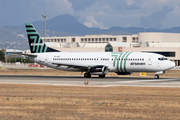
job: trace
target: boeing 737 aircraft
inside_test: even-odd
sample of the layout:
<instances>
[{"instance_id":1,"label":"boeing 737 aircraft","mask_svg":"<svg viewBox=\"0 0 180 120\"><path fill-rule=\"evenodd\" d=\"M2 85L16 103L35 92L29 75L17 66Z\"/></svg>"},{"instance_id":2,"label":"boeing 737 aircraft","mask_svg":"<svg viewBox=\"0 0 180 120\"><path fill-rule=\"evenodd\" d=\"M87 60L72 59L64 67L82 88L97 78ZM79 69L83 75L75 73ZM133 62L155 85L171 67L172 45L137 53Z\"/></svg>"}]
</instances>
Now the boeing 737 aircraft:
<instances>
[{"instance_id":1,"label":"boeing 737 aircraft","mask_svg":"<svg viewBox=\"0 0 180 120\"><path fill-rule=\"evenodd\" d=\"M54 49L47 46L41 38L40 36L31 23L28 23L24 26L26 26L27 35L28 37L31 54L21 54L28 56L30 60L42 65L61 70L72 71L85 72L84 77L88 78L92 75L99 75L99 77L103 78L109 72L114 72L118 74L119 75L128 75L133 73L134 72L155 72L155 78L159 79L159 74L161 74L170 69L174 67L175 65L172 61L168 60L165 56L153 53L133 52L62 52Z\"/></svg>"}]
</instances>

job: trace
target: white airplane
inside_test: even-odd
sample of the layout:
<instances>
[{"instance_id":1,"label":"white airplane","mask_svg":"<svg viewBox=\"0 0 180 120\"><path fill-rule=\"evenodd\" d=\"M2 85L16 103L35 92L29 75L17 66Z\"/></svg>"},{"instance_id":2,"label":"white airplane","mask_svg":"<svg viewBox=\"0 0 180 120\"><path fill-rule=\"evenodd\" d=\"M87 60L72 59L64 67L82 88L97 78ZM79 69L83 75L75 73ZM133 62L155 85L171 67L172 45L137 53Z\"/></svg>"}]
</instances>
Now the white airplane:
<instances>
[{"instance_id":1,"label":"white airplane","mask_svg":"<svg viewBox=\"0 0 180 120\"><path fill-rule=\"evenodd\" d=\"M103 78L109 72L114 72L118 74L119 75L128 75L133 73L134 72L155 72L155 78L159 79L159 74L163 74L165 71L170 69L174 67L175 66L174 62L168 60L165 56L153 53L131 52L62 52L54 49L47 46L46 45L31 23L28 23L24 26L26 26L27 35L28 37L31 54L21 54L28 56L30 60L42 65L61 70L72 71L85 72L84 77L88 78L92 75L99 75L99 77Z\"/></svg>"}]
</instances>

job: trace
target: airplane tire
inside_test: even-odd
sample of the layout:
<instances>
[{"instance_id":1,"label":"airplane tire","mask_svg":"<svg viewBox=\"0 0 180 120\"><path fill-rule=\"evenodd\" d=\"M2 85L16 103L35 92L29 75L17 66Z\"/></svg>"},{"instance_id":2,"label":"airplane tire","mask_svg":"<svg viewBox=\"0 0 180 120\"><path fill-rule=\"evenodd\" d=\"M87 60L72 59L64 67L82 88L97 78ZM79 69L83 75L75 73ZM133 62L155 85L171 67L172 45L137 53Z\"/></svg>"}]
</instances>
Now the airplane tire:
<instances>
[{"instance_id":1,"label":"airplane tire","mask_svg":"<svg viewBox=\"0 0 180 120\"><path fill-rule=\"evenodd\" d=\"M90 78L91 76L91 74L89 73L85 73L84 76L86 78Z\"/></svg>"},{"instance_id":2,"label":"airplane tire","mask_svg":"<svg viewBox=\"0 0 180 120\"><path fill-rule=\"evenodd\" d=\"M155 78L158 79L159 79L159 75L155 75Z\"/></svg>"},{"instance_id":3,"label":"airplane tire","mask_svg":"<svg viewBox=\"0 0 180 120\"><path fill-rule=\"evenodd\" d=\"M104 78L106 76L104 75L99 75L99 78Z\"/></svg>"}]
</instances>

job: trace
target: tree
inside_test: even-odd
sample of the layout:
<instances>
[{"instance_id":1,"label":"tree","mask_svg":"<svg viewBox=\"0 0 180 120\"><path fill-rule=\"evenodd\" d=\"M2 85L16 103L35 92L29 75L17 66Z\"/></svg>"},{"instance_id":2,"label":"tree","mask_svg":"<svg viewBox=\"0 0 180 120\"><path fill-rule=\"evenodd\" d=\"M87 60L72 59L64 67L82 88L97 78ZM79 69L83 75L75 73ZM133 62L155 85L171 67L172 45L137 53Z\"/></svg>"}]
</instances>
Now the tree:
<instances>
[{"instance_id":1,"label":"tree","mask_svg":"<svg viewBox=\"0 0 180 120\"><path fill-rule=\"evenodd\" d=\"M1 49L0 52L0 61L5 62L5 56L6 50L5 49Z\"/></svg>"},{"instance_id":2,"label":"tree","mask_svg":"<svg viewBox=\"0 0 180 120\"><path fill-rule=\"evenodd\" d=\"M21 62L21 58L22 60L22 63L35 63L27 58L25 59L23 59L21 57L18 58L12 58L8 60L8 62L13 63L17 62Z\"/></svg>"}]
</instances>

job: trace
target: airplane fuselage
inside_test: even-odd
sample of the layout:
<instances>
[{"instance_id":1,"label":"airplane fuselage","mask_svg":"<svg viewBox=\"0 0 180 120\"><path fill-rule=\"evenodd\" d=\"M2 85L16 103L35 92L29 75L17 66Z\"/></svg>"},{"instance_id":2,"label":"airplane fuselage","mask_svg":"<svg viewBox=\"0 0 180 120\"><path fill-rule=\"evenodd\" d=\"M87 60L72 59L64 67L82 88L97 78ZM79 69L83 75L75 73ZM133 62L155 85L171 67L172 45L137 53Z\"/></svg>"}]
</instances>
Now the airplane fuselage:
<instances>
[{"instance_id":1,"label":"airplane fuselage","mask_svg":"<svg viewBox=\"0 0 180 120\"><path fill-rule=\"evenodd\" d=\"M155 72L155 78L159 78L160 77L156 74L160 74L169 69L173 68L176 65L164 56L157 54L152 53L130 52L62 52L55 49L47 46L31 23L25 23L31 54L21 54L27 56L32 60L40 64L53 68L62 70L73 71L77 71L86 72L83 77L91 77L91 75L99 75L100 78L105 77L105 75L109 72L114 72L118 74L119 75L125 75L130 74L133 72Z\"/></svg>"},{"instance_id":2,"label":"airplane fuselage","mask_svg":"<svg viewBox=\"0 0 180 120\"><path fill-rule=\"evenodd\" d=\"M89 66L94 66L103 65L108 67L108 71L111 72L118 72L116 73L123 72L154 72L165 71L173 67L174 67L174 63L169 60L162 58L166 58L164 56L157 54L151 53L131 52L54 52L50 53L39 53L37 54L38 56L34 58L34 57L30 59L40 64L57 69L71 71L86 71L86 69L83 70L75 67L71 67L64 65L58 65L58 63L65 64L71 64Z\"/></svg>"}]
</instances>

